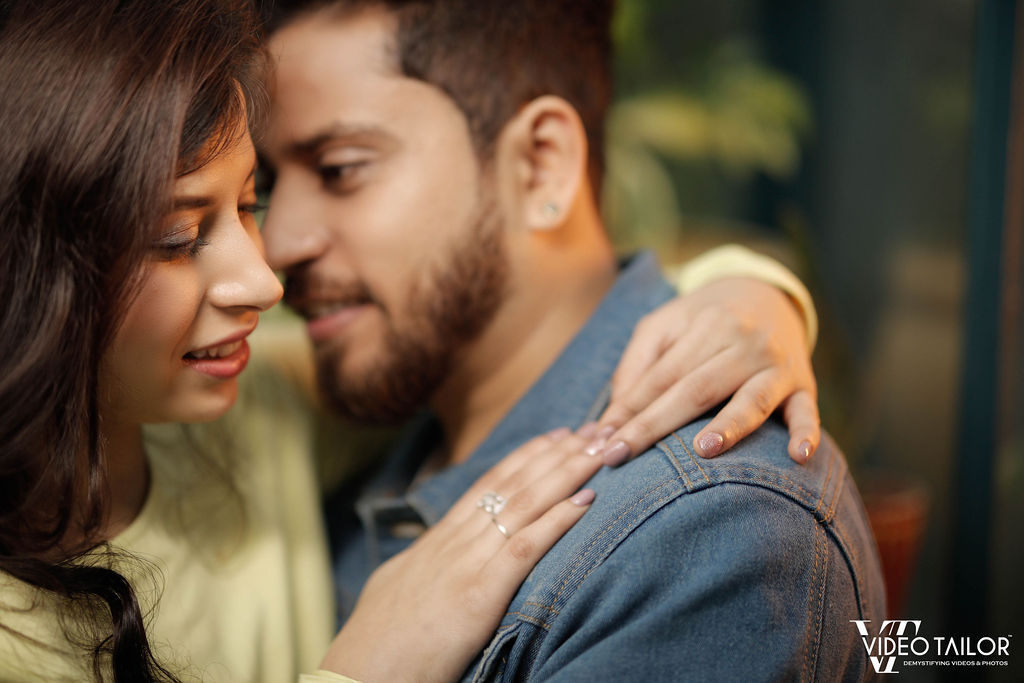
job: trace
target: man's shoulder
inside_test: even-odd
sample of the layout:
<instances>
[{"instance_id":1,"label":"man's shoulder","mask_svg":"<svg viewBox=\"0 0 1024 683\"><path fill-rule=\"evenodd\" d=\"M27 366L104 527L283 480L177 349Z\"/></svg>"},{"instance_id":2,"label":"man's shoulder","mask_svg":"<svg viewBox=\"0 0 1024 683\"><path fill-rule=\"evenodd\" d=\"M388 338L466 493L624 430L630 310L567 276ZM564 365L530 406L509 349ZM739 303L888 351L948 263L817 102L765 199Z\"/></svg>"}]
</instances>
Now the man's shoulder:
<instances>
[{"instance_id":1,"label":"man's shoulder","mask_svg":"<svg viewBox=\"0 0 1024 683\"><path fill-rule=\"evenodd\" d=\"M618 516L630 509L657 506L679 498L691 497L693 506L704 505L697 498L754 494L743 487L753 487L774 493L780 505L796 505L824 524L834 520L838 501L846 493L843 488L850 485L845 457L826 433L820 447L808 464L799 466L787 453L789 434L783 425L770 421L723 455L713 459L704 459L692 448L693 440L708 421L702 420L690 424L668 435L645 453L620 468L603 470L589 483L599 494L595 517Z\"/></svg>"},{"instance_id":2,"label":"man's shoulder","mask_svg":"<svg viewBox=\"0 0 1024 683\"><path fill-rule=\"evenodd\" d=\"M866 582L874 602L879 580L877 557L862 505L841 452L827 434L808 465L795 464L787 454L788 433L782 425L770 422L723 455L706 461L692 447L693 439L706 422L699 421L674 432L646 452L620 468L603 470L587 484L597 492L596 501L587 513L544 558L523 588L534 591L533 602L543 594L547 605L564 604L583 580L612 560L621 561L623 555L641 556L653 563L655 557L684 558L711 548L728 556L732 547L760 545L766 563L770 554L792 553L794 548L812 550L824 538L846 562L855 583ZM654 581L685 582L686 572L679 571L668 577L653 577ZM805 562L807 557L779 557L780 562ZM635 576L638 585L652 578L650 571Z\"/></svg>"},{"instance_id":3,"label":"man's shoulder","mask_svg":"<svg viewBox=\"0 0 1024 683\"><path fill-rule=\"evenodd\" d=\"M601 472L589 482L598 497L586 514L544 557L524 583L473 673L476 679L513 680L559 676L564 679L617 680L629 677L669 680L685 665L695 678L781 680L801 677L854 678L866 671L864 654L848 620L882 618L884 598L876 551L843 456L827 436L809 465L799 466L787 457L788 434L782 426L770 423L719 458L705 461L694 452L691 442L705 423L694 423L674 433L625 466Z\"/></svg>"}]
</instances>

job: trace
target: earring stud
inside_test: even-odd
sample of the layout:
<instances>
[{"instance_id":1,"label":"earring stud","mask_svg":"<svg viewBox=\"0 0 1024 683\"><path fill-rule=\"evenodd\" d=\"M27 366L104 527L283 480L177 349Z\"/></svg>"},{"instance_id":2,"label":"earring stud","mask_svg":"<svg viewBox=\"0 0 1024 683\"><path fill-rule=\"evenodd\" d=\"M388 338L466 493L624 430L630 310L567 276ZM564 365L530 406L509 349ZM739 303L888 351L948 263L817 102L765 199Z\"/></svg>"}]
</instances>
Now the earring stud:
<instances>
[{"instance_id":1,"label":"earring stud","mask_svg":"<svg viewBox=\"0 0 1024 683\"><path fill-rule=\"evenodd\" d=\"M550 218L554 218L558 216L560 212L558 205L552 202L548 202L543 205L543 213L545 217Z\"/></svg>"}]
</instances>

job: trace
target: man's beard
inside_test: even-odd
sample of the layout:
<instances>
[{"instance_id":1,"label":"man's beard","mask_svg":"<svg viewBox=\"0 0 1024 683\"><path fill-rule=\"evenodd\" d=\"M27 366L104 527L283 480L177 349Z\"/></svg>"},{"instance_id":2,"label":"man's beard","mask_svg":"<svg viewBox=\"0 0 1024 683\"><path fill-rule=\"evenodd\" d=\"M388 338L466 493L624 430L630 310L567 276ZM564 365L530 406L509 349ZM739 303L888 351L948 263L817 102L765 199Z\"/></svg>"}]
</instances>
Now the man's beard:
<instances>
[{"instance_id":1,"label":"man's beard","mask_svg":"<svg viewBox=\"0 0 1024 683\"><path fill-rule=\"evenodd\" d=\"M318 384L330 406L343 415L366 423L398 423L412 416L425 405L452 370L457 353L469 342L478 337L491 321L505 298L509 275L508 261L501 222L492 202L483 203L465 243L455 246L446 262L413 284L407 297L406 319L396 322L385 313L386 333L372 366L359 372L343 373L345 344L317 351Z\"/></svg>"}]
</instances>

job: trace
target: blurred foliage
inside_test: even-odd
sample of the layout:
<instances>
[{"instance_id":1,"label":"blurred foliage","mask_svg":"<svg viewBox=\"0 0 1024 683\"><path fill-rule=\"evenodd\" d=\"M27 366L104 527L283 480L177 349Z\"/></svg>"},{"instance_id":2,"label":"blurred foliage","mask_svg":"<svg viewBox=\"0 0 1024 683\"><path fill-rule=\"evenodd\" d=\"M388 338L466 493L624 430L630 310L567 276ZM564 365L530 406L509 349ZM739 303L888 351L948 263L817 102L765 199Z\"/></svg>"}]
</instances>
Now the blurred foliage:
<instances>
[{"instance_id":1,"label":"blurred foliage","mask_svg":"<svg viewBox=\"0 0 1024 683\"><path fill-rule=\"evenodd\" d=\"M799 168L801 142L812 130L811 104L803 90L793 79L763 63L747 41L733 37L726 40L677 40L667 43L650 39L656 25L663 31L667 12L671 15L671 6L656 0L629 0L621 3L614 30L617 43L619 97L608 114L607 151L608 167L602 207L609 227L620 244L668 247L676 243L687 214L730 215L737 189L749 184L758 172L779 181L791 179ZM686 192L686 169L697 169L705 178L695 192ZM707 192L707 178L718 179L722 186ZM693 34L693 22L684 22Z\"/></svg>"}]
</instances>

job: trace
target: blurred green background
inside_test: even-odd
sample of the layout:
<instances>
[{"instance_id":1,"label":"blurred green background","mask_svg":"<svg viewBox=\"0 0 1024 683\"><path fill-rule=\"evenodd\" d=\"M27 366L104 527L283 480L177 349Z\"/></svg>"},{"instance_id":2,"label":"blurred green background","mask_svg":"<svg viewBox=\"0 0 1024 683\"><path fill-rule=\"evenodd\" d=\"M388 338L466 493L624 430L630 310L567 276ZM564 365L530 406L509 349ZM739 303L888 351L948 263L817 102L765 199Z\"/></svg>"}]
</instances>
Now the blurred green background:
<instances>
[{"instance_id":1,"label":"blurred green background","mask_svg":"<svg viewBox=\"0 0 1024 683\"><path fill-rule=\"evenodd\" d=\"M824 423L846 451L872 511L896 584L893 616L923 620L926 635L1006 635L1024 626L1024 538L1024 317L1021 310L1021 221L1012 208L1016 193L1024 195L1024 178L1012 175L1020 151L1012 71L1018 3L959 0L621 0L617 20L617 98L609 121L608 174L603 204L609 226L622 249L654 245L665 262L677 262L719 243L737 241L781 259L809 285L823 322L815 357ZM1024 654L1007 671L993 673L993 680L1024 680ZM905 673L912 680L933 680L947 674L924 669Z\"/></svg>"}]
</instances>

